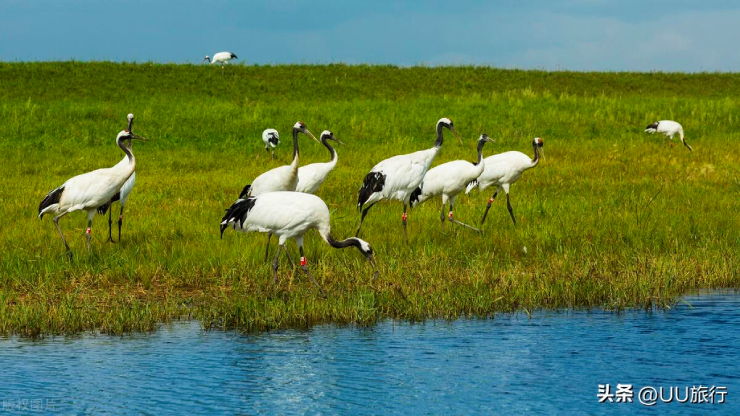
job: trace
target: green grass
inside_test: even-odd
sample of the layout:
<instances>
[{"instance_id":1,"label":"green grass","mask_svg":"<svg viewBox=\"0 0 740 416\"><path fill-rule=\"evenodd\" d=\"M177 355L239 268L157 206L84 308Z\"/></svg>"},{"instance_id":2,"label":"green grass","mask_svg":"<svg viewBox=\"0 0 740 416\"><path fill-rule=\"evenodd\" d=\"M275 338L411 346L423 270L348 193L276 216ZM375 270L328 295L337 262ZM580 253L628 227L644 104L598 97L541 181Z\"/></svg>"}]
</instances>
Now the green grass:
<instances>
[{"instance_id":1,"label":"green grass","mask_svg":"<svg viewBox=\"0 0 740 416\"><path fill-rule=\"evenodd\" d=\"M682 293L699 288L738 287L740 264L740 171L738 163L740 74L591 73L518 71L483 68L408 68L361 66L233 66L222 72L209 66L62 62L58 63L0 63L0 334L40 335L95 330L111 333L152 330L158 322L187 318L200 319L206 327L258 330L309 325L324 322L368 324L387 318L413 320L478 316L535 308L600 307L611 309L669 307ZM363 237L374 246L382 277L372 281L370 267L356 250L333 250L312 231L305 240L309 264L329 295L322 300L307 279L282 259L277 289L271 285L271 267L263 261L264 235L227 232L220 241L217 223L243 186L263 171L290 161L290 127L301 119L315 135L328 128L347 145L338 147L339 165L318 193L331 209L333 232L338 238L352 235L357 224L356 193L367 171L385 157L432 147L435 121L444 116L452 118L465 139L463 147L449 133L435 164L475 156L475 139L484 132L498 141L486 147L485 155L516 149L531 154L531 138L544 137L547 159L512 187L512 202L520 224L513 226L501 198L494 203L482 236L448 225L445 234L439 229L439 201L429 201L409 213L410 246L403 244L400 202L377 204L363 226ZM136 131L152 141L135 144L137 183L128 203L122 244L106 244L107 220L96 216L92 256L85 251L85 213L74 213L59 221L75 254L70 263L51 219L37 220L37 206L45 194L71 176L117 163L123 155L113 143L129 112L136 114ZM644 126L660 118L681 121L694 152L643 132ZM491 193L459 197L455 216L462 221L477 222ZM261 130L275 126L284 138L274 163L261 145ZM324 147L302 138L302 163L327 160Z\"/></svg>"}]
</instances>

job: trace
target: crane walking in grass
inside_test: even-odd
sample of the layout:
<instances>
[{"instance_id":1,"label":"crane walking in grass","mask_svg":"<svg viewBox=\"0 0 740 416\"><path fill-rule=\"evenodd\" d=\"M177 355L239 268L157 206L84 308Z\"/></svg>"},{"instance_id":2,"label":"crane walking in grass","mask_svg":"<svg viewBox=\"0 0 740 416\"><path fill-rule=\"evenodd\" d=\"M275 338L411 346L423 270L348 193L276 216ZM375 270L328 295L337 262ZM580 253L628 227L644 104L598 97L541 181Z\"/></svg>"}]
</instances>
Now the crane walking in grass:
<instances>
[{"instance_id":1,"label":"crane walking in grass","mask_svg":"<svg viewBox=\"0 0 740 416\"><path fill-rule=\"evenodd\" d=\"M273 271L273 284L277 282L278 259L282 248L294 268L295 264L285 244L288 239L294 239L299 248L301 268L317 286L322 296L326 297L324 290L311 273L308 267L303 245L304 234L310 229L316 229L321 237L331 246L338 249L349 247L356 247L368 260L374 269L373 278L377 277L378 273L374 258L374 253L369 243L363 240L354 237L339 241L335 240L331 234L329 210L323 200L314 195L295 192L273 192L253 197L249 196L238 200L228 209L221 222L220 229L222 238L225 229L230 227L237 231L248 232L266 232L277 235L279 239L279 247L272 263Z\"/></svg>"},{"instance_id":2,"label":"crane walking in grass","mask_svg":"<svg viewBox=\"0 0 740 416\"><path fill-rule=\"evenodd\" d=\"M434 146L430 149L419 151L409 154L395 156L380 162L366 175L358 194L358 208L361 212L361 217L356 236L359 236L362 224L370 208L377 203L385 199L402 201L403 205L402 223L406 242L408 242L407 231L407 208L411 194L421 183L426 173L443 144L443 128L449 129L462 142L461 138L455 129L452 121L447 118L442 118L437 123L436 128L437 136Z\"/></svg>"},{"instance_id":3,"label":"crane walking in grass","mask_svg":"<svg viewBox=\"0 0 740 416\"><path fill-rule=\"evenodd\" d=\"M208 61L211 65L216 64L220 64L223 66L226 64L230 64L230 60L238 59L234 53L224 51L226 52L219 52L215 54L212 59L207 54L204 58L204 61Z\"/></svg>"},{"instance_id":4,"label":"crane walking in grass","mask_svg":"<svg viewBox=\"0 0 740 416\"><path fill-rule=\"evenodd\" d=\"M274 150L280 142L279 137L278 130L269 128L263 131L262 135L262 139L265 145L265 150L270 152L273 160L275 158L274 154Z\"/></svg>"},{"instance_id":5,"label":"crane walking in grass","mask_svg":"<svg viewBox=\"0 0 740 416\"><path fill-rule=\"evenodd\" d=\"M204 58L204 61L208 61L212 65L216 64L220 64L222 69L222 75L224 72L224 68L226 64L230 65L230 61L233 60L238 59L234 53L225 51L223 52L219 52L215 54L212 59L207 54Z\"/></svg>"},{"instance_id":6,"label":"crane walking in grass","mask_svg":"<svg viewBox=\"0 0 740 416\"><path fill-rule=\"evenodd\" d=\"M327 148L330 154L330 161L325 163L315 163L303 166L298 169L298 183L296 189L297 192L307 193L311 194L315 193L337 164L338 158L337 153L328 141L331 140L343 145L339 139L337 139L331 131L326 130L321 133L320 139L321 143Z\"/></svg>"},{"instance_id":7,"label":"crane walking in grass","mask_svg":"<svg viewBox=\"0 0 740 416\"><path fill-rule=\"evenodd\" d=\"M486 209L481 220L480 227L482 227L492 203L495 199L502 188L506 194L507 200L507 207L514 225L516 221L510 201L509 192L510 186L518 180L526 170L536 167L539 163L540 159L540 151L544 155L544 141L540 138L534 138L533 143L534 156L531 160L526 154L516 151L511 151L490 156L484 159L485 166L482 174L475 180L469 183L466 189L466 194L476 187L482 191L490 186L496 186L496 190L493 195L488 201Z\"/></svg>"},{"instance_id":8,"label":"crane walking in grass","mask_svg":"<svg viewBox=\"0 0 740 416\"><path fill-rule=\"evenodd\" d=\"M675 135L678 134L682 143L691 151L693 151L692 147L685 142L684 136L684 132L682 126L678 123L674 121L668 120L662 120L651 124L647 126L645 132L652 134L657 132L663 134L672 141Z\"/></svg>"},{"instance_id":9,"label":"crane walking in grass","mask_svg":"<svg viewBox=\"0 0 740 416\"><path fill-rule=\"evenodd\" d=\"M305 134L318 142L314 135L309 131L303 122L299 121L294 126L292 131L293 139L293 159L291 164L278 167L268 171L258 176L252 183L245 186L239 196L239 198L243 198L253 196L258 196L265 193L281 191L295 191L298 184L299 151L298 138L299 133ZM269 243L272 234L268 234L265 256L266 260L269 253Z\"/></svg>"},{"instance_id":10,"label":"crane walking in grass","mask_svg":"<svg viewBox=\"0 0 740 416\"><path fill-rule=\"evenodd\" d=\"M65 215L75 211L82 210L86 211L88 216L88 225L86 231L88 253L92 251L90 245L92 220L98 207L110 202L113 196L120 191L123 185L135 171L136 161L131 149L131 141L135 139L142 140L148 140L127 130L119 132L115 142L127 156L127 164L118 164L110 168L100 169L76 176L68 180L61 186L49 192L39 205L38 217L42 219L45 214L55 215L53 221L59 232L65 246L68 257L72 258L71 251L58 224L58 220ZM128 139L128 146L125 144Z\"/></svg>"},{"instance_id":11,"label":"crane walking in grass","mask_svg":"<svg viewBox=\"0 0 740 416\"><path fill-rule=\"evenodd\" d=\"M480 230L467 224L455 220L453 214L456 196L465 190L467 184L475 180L483 173L485 165L482 155L482 150L485 143L493 141L485 133L477 140L477 163L472 163L462 159L445 163L430 169L426 174L422 182L410 196L410 205L412 209L417 205L434 196L442 195L442 210L440 216L442 223L442 229L444 229L445 213L445 206L449 200L450 206L448 216L451 223L461 225L480 232Z\"/></svg>"},{"instance_id":12,"label":"crane walking in grass","mask_svg":"<svg viewBox=\"0 0 740 416\"><path fill-rule=\"evenodd\" d=\"M108 210L109 216L108 224L109 226L109 231L108 242L115 242L112 237L112 203L119 200L120 210L118 221L118 231L119 243L121 239L121 230L123 219L123 211L128 198L135 184L136 174L134 171L121 188L119 192L115 194L109 202L96 209L100 215L104 215ZM128 131L132 132L134 116L133 114L128 114ZM122 160L115 166L122 167L128 164L128 156L124 156Z\"/></svg>"}]
</instances>

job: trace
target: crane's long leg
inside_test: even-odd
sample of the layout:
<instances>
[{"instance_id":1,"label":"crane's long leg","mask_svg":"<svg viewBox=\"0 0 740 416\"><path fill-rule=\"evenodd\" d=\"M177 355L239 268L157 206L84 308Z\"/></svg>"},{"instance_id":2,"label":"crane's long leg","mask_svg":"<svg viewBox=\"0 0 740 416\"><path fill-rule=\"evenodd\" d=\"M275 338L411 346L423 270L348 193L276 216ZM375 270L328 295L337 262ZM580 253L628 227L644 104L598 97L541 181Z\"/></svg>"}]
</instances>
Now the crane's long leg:
<instances>
[{"instance_id":1,"label":"crane's long leg","mask_svg":"<svg viewBox=\"0 0 740 416\"><path fill-rule=\"evenodd\" d=\"M360 221L355 237L358 237L359 234L362 226L362 224L368 212L375 204L375 203L368 205L362 212L362 213Z\"/></svg>"},{"instance_id":2,"label":"crane's long leg","mask_svg":"<svg viewBox=\"0 0 740 416\"><path fill-rule=\"evenodd\" d=\"M456 224L461 225L468 228L478 232L481 232L481 230L459 221L455 220L453 216L454 206L454 198L450 202L449 222Z\"/></svg>"},{"instance_id":3,"label":"crane's long leg","mask_svg":"<svg viewBox=\"0 0 740 416\"><path fill-rule=\"evenodd\" d=\"M280 248L283 246L281 244L279 248L277 251L272 264L273 270L273 285L276 285L277 281L278 260L280 252L281 252Z\"/></svg>"},{"instance_id":4,"label":"crane's long leg","mask_svg":"<svg viewBox=\"0 0 740 416\"><path fill-rule=\"evenodd\" d=\"M269 252L269 245L272 234L271 231L268 235L266 247L265 252L265 260L263 261L267 261L268 260ZM278 251L279 253L279 250Z\"/></svg>"},{"instance_id":5,"label":"crane's long leg","mask_svg":"<svg viewBox=\"0 0 740 416\"><path fill-rule=\"evenodd\" d=\"M67 214L66 212L58 216L53 218L53 221L62 239L66 249L66 253L70 261L71 259L72 261L72 254L70 248L67 243L65 238L58 224L58 220L62 217Z\"/></svg>"},{"instance_id":6,"label":"crane's long leg","mask_svg":"<svg viewBox=\"0 0 740 416\"><path fill-rule=\"evenodd\" d=\"M507 192L506 191L507 201L507 207L513 222L516 226L516 220L513 211L513 209L510 203L509 193Z\"/></svg>"},{"instance_id":7,"label":"crane's long leg","mask_svg":"<svg viewBox=\"0 0 740 416\"><path fill-rule=\"evenodd\" d=\"M482 226L491 207L492 203L496 198L499 191L498 188L493 195L488 201L487 206L481 221L480 226L482 229Z\"/></svg>"},{"instance_id":8,"label":"crane's long leg","mask_svg":"<svg viewBox=\"0 0 740 416\"><path fill-rule=\"evenodd\" d=\"M90 241L91 239L91 235L92 217L94 216L95 212L94 210L93 212L88 214L88 225L86 231L86 237L88 252L88 254L91 254L91 245Z\"/></svg>"},{"instance_id":9,"label":"crane's long leg","mask_svg":"<svg viewBox=\"0 0 740 416\"><path fill-rule=\"evenodd\" d=\"M407 205L408 204L404 203L402 219L405 240L408 245L407 226Z\"/></svg>"},{"instance_id":10,"label":"crane's long leg","mask_svg":"<svg viewBox=\"0 0 740 416\"><path fill-rule=\"evenodd\" d=\"M270 149L272 150L270 150L272 159L274 160L275 158L274 154L274 150Z\"/></svg>"},{"instance_id":11,"label":"crane's long leg","mask_svg":"<svg viewBox=\"0 0 740 416\"><path fill-rule=\"evenodd\" d=\"M444 231L445 213L445 203L443 202L442 204L440 217L441 223L441 227L442 231Z\"/></svg>"},{"instance_id":12,"label":"crane's long leg","mask_svg":"<svg viewBox=\"0 0 740 416\"><path fill-rule=\"evenodd\" d=\"M110 206L108 207L109 213L109 218L108 222L109 228L109 236L107 241L105 242L115 242L112 238L112 206ZM120 239L120 234L119 236L119 241Z\"/></svg>"},{"instance_id":13,"label":"crane's long leg","mask_svg":"<svg viewBox=\"0 0 740 416\"><path fill-rule=\"evenodd\" d=\"M121 204L119 217L118 222L118 235L119 239L118 242L122 241L121 240L121 231L123 219L123 214L124 206L125 205Z\"/></svg>"},{"instance_id":14,"label":"crane's long leg","mask_svg":"<svg viewBox=\"0 0 740 416\"><path fill-rule=\"evenodd\" d=\"M292 257L292 256L288 250L287 245L284 245L282 246L291 264L292 268L296 269L295 268L296 266Z\"/></svg>"},{"instance_id":15,"label":"crane's long leg","mask_svg":"<svg viewBox=\"0 0 740 416\"><path fill-rule=\"evenodd\" d=\"M301 267L303 271L307 274L319 290L322 297L325 298L327 297L323 289L314 277L310 272L306 264L306 260L303 249L303 245L299 243L299 249L301 257Z\"/></svg>"}]
</instances>

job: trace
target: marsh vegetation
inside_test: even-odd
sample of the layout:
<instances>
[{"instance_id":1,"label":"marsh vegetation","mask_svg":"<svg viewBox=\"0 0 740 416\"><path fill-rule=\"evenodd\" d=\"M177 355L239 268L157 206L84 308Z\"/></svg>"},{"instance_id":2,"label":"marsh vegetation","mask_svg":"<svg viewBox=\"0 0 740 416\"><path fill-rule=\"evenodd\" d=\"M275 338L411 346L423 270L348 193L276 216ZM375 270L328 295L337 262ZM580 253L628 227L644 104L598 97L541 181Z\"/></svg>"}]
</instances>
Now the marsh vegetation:
<instances>
[{"instance_id":1,"label":"marsh vegetation","mask_svg":"<svg viewBox=\"0 0 740 416\"><path fill-rule=\"evenodd\" d=\"M305 326L325 322L368 324L387 318L415 320L464 316L489 317L500 312L566 307L645 308L670 306L676 297L693 288L738 287L740 263L738 114L740 75L537 72L483 68L401 68L381 66L231 66L224 73L209 66L62 62L64 63L0 63L0 230L0 334L36 335L97 330L108 333L152 330L158 322L184 318L200 319L204 326L250 330ZM482 235L457 227L440 228L438 204L429 202L409 212L409 245L403 243L400 202L381 202L365 220L362 237L373 245L381 276L375 280L363 257L353 251L329 249L314 231L306 235L306 255L329 298L323 300L300 271L294 272L283 258L277 287L272 287L270 262L264 262L264 237L256 234L219 233L219 220L244 186L263 171L290 162L290 127L300 119L316 134L328 128L347 145L337 147L339 164L317 193L331 209L333 234L343 238L354 234L359 218L355 202L363 177L375 163L389 156L432 147L435 123L441 117L450 117L465 140L463 147L450 135L434 165L457 159L475 160L477 139L482 132L497 141L486 146L484 156L513 149L531 154L532 137L543 137L547 144L547 159L512 186L511 196L518 220L514 226L501 197L491 207ZM107 243L107 218L97 217L93 224L93 254L88 256L85 246L86 215L74 213L59 221L75 254L69 262L52 221L36 219L38 204L47 192L76 174L116 164L123 155L114 143L128 112L136 114L137 132L152 141L133 144L137 160L137 184L127 204L121 243ZM680 120L694 151L643 132L646 125L660 119ZM476 223L485 209L491 190L457 198L455 217ZM314 142L302 140L301 164L328 160L326 149ZM284 138L273 161L260 139L263 129L274 126Z\"/></svg>"}]
</instances>

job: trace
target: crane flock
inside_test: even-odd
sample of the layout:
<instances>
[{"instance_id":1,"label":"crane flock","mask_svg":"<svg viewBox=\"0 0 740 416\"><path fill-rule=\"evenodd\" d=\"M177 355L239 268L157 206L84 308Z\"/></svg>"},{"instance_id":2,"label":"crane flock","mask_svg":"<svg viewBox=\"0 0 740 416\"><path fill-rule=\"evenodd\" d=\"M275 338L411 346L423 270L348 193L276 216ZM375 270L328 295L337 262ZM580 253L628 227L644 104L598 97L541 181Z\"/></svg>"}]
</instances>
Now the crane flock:
<instances>
[{"instance_id":1,"label":"crane flock","mask_svg":"<svg viewBox=\"0 0 740 416\"><path fill-rule=\"evenodd\" d=\"M391 157L376 164L364 178L357 195L357 207L362 215L355 236L337 241L331 233L329 208L322 199L314 195L338 163L338 156L330 141L343 144L330 130L324 130L318 140L300 120L292 128L293 158L291 163L264 172L243 188L235 202L228 208L220 223L221 238L228 227L236 231L269 233L264 261L268 260L270 236L278 235L278 248L272 263L274 285L277 280L278 260L282 251L296 267L285 243L293 239L299 247L301 269L314 283L323 297L327 294L309 270L303 244L305 233L311 229L317 230L322 239L333 248L355 247L371 263L374 278L379 275L372 247L367 241L358 238L365 218L370 208L382 200L397 200L403 203L402 226L407 244L407 206L412 208L433 197L441 196L441 214L442 230L446 218L452 223L480 232L493 202L502 189L506 193L508 210L514 225L516 221L510 199L510 186L522 177L524 172L537 166L544 157L544 140L538 137L532 140L533 158L515 150L483 157L484 144L494 141L483 133L477 140L477 161L458 160L447 162L430 169L443 144L445 128L450 130L463 145L462 139L450 118L441 118L436 125L436 139L432 148ZM109 213L108 241L112 241L112 203L119 200L118 239L120 243L124 207L135 182L136 159L132 149L132 140L149 140L133 133L134 115L129 113L127 129L117 133L116 144L125 155L114 167L99 169L73 177L48 193L39 204L38 217L50 214L64 244L67 256L72 260L72 253L57 220L74 211L87 211L88 221L85 233L88 253L91 252L92 221L96 213ZM478 228L456 220L453 213L456 199L463 191L468 194L474 189L484 190L492 185L496 189L488 202ZM301 133L326 147L331 159L327 162L300 166L299 137ZM646 126L646 132L663 134L672 139L677 133L686 147L693 150L685 141L682 126L674 121L663 120ZM261 135L266 149L272 151L279 143L278 130L266 129ZM228 57L219 52L211 63L226 62L237 57L230 52ZM449 211L445 216L445 208L449 202Z\"/></svg>"}]
</instances>

